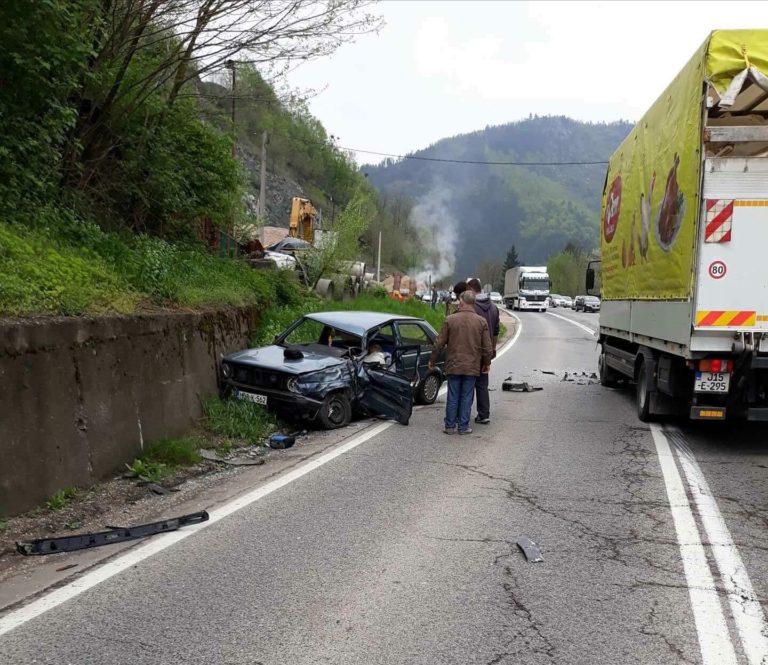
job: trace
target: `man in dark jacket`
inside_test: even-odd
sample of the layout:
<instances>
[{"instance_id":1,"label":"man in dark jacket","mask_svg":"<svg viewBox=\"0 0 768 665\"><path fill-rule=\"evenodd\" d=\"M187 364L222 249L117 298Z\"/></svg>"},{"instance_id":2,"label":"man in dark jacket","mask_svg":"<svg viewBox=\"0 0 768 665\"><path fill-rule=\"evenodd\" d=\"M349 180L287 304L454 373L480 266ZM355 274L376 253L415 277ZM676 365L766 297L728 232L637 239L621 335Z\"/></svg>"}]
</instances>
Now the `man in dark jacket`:
<instances>
[{"instance_id":1,"label":"man in dark jacket","mask_svg":"<svg viewBox=\"0 0 768 665\"><path fill-rule=\"evenodd\" d=\"M498 308L490 300L488 294L482 293L480 281L475 277L467 281L467 286L475 294L475 312L486 320L490 331L492 348L492 357L495 357L500 327L500 317ZM474 422L482 424L490 424L490 418L489 372L480 373L475 384L477 403L477 415Z\"/></svg>"},{"instance_id":2,"label":"man in dark jacket","mask_svg":"<svg viewBox=\"0 0 768 665\"><path fill-rule=\"evenodd\" d=\"M490 336L486 320L474 312L475 296L468 290L459 295L459 311L447 317L432 350L428 368L433 369L438 356L443 348L447 346L445 369L448 379L448 390L445 419L445 434L454 434L458 425L458 434L470 434L473 430L469 427L475 382L481 372L489 370L492 350Z\"/></svg>"}]
</instances>

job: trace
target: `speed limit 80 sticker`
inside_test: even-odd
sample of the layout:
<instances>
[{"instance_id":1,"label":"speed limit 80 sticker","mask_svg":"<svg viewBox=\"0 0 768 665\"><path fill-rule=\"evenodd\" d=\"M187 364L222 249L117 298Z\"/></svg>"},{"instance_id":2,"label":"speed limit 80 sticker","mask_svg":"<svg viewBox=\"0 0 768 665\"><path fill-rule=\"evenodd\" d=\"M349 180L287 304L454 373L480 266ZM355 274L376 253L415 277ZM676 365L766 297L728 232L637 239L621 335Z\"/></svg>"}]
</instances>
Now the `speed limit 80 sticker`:
<instances>
[{"instance_id":1,"label":"speed limit 80 sticker","mask_svg":"<svg viewBox=\"0 0 768 665\"><path fill-rule=\"evenodd\" d=\"M725 263L720 260L711 262L708 268L708 272L709 276L713 279L721 279L726 275L727 271L727 267Z\"/></svg>"}]
</instances>

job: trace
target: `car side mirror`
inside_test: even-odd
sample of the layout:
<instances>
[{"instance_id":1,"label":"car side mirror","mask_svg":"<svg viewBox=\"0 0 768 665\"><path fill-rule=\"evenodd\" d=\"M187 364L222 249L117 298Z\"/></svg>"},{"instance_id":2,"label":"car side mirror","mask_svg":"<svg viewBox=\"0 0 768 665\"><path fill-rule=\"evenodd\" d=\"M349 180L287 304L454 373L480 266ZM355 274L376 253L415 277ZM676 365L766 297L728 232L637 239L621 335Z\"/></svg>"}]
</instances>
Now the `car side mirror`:
<instances>
[{"instance_id":1,"label":"car side mirror","mask_svg":"<svg viewBox=\"0 0 768 665\"><path fill-rule=\"evenodd\" d=\"M588 268L586 272L586 289L589 293L594 289L595 281L595 272L593 268Z\"/></svg>"}]
</instances>

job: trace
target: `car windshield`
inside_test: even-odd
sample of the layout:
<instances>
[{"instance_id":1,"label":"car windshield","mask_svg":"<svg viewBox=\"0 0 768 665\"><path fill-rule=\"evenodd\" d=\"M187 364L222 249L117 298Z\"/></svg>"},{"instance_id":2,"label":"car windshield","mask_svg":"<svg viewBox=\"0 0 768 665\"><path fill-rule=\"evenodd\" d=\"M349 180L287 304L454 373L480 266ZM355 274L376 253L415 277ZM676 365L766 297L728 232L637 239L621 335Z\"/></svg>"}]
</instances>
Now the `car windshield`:
<instances>
[{"instance_id":1,"label":"car windshield","mask_svg":"<svg viewBox=\"0 0 768 665\"><path fill-rule=\"evenodd\" d=\"M314 320L305 318L279 343L283 346L317 346L345 349L352 347L360 348L363 344L360 337L351 333L329 326Z\"/></svg>"},{"instance_id":2,"label":"car windshield","mask_svg":"<svg viewBox=\"0 0 768 665\"><path fill-rule=\"evenodd\" d=\"M588 302L594 304L599 303L599 299L596 297L586 297L584 302Z\"/></svg>"}]
</instances>

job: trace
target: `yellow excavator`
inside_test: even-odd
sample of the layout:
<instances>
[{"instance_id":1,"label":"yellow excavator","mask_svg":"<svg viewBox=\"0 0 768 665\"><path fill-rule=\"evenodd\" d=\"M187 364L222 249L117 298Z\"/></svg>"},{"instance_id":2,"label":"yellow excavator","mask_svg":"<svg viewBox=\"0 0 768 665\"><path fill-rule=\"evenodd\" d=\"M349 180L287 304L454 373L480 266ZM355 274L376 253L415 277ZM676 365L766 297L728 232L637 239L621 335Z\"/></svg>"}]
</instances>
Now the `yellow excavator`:
<instances>
[{"instance_id":1,"label":"yellow excavator","mask_svg":"<svg viewBox=\"0 0 768 665\"><path fill-rule=\"evenodd\" d=\"M314 243L314 237L317 215L317 211L309 199L294 197L292 200L292 204L289 222L289 237L302 239L310 243Z\"/></svg>"}]
</instances>

